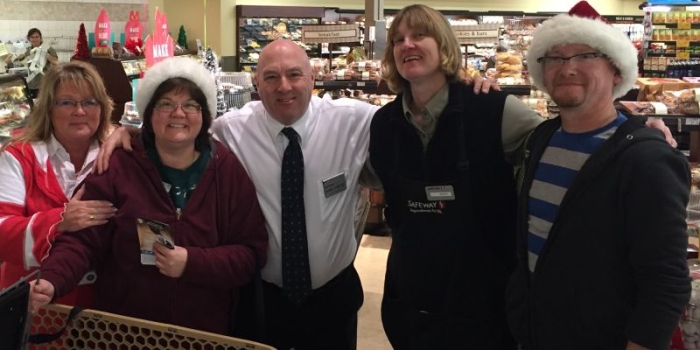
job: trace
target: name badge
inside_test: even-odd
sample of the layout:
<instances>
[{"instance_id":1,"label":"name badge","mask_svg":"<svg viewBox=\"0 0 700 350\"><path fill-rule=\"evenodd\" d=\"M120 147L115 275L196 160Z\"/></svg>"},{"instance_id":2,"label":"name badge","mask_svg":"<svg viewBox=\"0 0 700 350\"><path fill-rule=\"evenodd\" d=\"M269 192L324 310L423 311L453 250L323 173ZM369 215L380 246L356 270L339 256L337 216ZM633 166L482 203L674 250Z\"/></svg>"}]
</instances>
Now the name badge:
<instances>
[{"instance_id":1,"label":"name badge","mask_svg":"<svg viewBox=\"0 0 700 350\"><path fill-rule=\"evenodd\" d=\"M429 201L438 201L455 200L455 196L453 188L451 185L447 185L443 186L429 186L425 187L426 194Z\"/></svg>"},{"instance_id":2,"label":"name badge","mask_svg":"<svg viewBox=\"0 0 700 350\"><path fill-rule=\"evenodd\" d=\"M324 190L325 198L328 198L344 191L347 187L345 173L343 172L321 181L323 185Z\"/></svg>"}]
</instances>

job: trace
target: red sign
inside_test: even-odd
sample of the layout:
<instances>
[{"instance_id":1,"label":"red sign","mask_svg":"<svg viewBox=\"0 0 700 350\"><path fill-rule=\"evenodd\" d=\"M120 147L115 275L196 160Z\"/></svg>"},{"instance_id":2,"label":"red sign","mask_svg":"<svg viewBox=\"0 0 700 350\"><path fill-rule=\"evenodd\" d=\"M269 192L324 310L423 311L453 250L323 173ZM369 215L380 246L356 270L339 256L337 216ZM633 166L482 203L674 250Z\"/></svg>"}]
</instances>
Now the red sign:
<instances>
[{"instance_id":1,"label":"red sign","mask_svg":"<svg viewBox=\"0 0 700 350\"><path fill-rule=\"evenodd\" d=\"M95 24L95 47L106 47L111 46L110 39L111 41L111 25L108 17L104 8L100 12L100 13Z\"/></svg>"},{"instance_id":2,"label":"red sign","mask_svg":"<svg viewBox=\"0 0 700 350\"><path fill-rule=\"evenodd\" d=\"M140 20L140 15L139 11L129 11L129 20L126 22L124 31L125 35L125 48L136 54L140 54L139 50L142 45L143 26ZM135 49L138 47L139 49Z\"/></svg>"},{"instance_id":3,"label":"red sign","mask_svg":"<svg viewBox=\"0 0 700 350\"><path fill-rule=\"evenodd\" d=\"M156 8L155 19L155 28L153 33L146 38L145 43L145 54L147 66L150 67L153 65L166 58L174 56L174 41L168 32L167 17Z\"/></svg>"}]
</instances>

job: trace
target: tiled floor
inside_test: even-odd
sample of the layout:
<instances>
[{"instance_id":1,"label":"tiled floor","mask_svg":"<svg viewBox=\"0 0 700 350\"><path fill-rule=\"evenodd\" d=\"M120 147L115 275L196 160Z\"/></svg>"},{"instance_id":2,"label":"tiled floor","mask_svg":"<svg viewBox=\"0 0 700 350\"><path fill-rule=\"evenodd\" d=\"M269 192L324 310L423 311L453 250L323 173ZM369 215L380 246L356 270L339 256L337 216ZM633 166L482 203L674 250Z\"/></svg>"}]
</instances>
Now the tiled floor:
<instances>
[{"instance_id":1,"label":"tiled floor","mask_svg":"<svg viewBox=\"0 0 700 350\"><path fill-rule=\"evenodd\" d=\"M380 308L383 292L383 288L385 269L388 251L391 241L390 237L373 236L365 234L362 239L355 262L355 266L360 276L362 283L365 297L363 307L359 310L358 333L358 350L387 350L392 349L385 335L381 322Z\"/></svg>"}]
</instances>

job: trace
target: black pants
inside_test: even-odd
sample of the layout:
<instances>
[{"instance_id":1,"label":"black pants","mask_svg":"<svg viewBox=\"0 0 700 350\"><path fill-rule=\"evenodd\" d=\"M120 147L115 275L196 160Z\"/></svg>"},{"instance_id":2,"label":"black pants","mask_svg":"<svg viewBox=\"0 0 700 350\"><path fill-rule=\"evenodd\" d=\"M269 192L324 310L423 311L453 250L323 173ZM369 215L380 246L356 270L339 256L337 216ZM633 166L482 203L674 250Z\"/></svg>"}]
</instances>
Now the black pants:
<instances>
[{"instance_id":1,"label":"black pants","mask_svg":"<svg viewBox=\"0 0 700 350\"><path fill-rule=\"evenodd\" d=\"M355 350L357 343L357 313L363 302L364 297L359 276L354 266L350 265L325 285L313 291L310 297L302 305L297 305L290 302L281 289L273 284L263 282L263 288L265 304L265 343L273 346L280 350L287 350L291 348L298 350Z\"/></svg>"}]
</instances>

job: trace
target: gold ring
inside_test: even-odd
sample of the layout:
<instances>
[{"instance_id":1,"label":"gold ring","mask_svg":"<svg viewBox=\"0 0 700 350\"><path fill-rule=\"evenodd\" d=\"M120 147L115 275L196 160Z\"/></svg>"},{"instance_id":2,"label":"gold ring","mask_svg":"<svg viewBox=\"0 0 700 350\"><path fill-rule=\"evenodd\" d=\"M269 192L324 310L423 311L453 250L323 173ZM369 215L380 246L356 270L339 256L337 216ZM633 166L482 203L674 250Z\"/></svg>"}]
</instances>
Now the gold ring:
<instances>
[{"instance_id":1,"label":"gold ring","mask_svg":"<svg viewBox=\"0 0 700 350\"><path fill-rule=\"evenodd\" d=\"M95 216L94 218L94 215L89 215L89 220L94 220Z\"/></svg>"}]
</instances>

